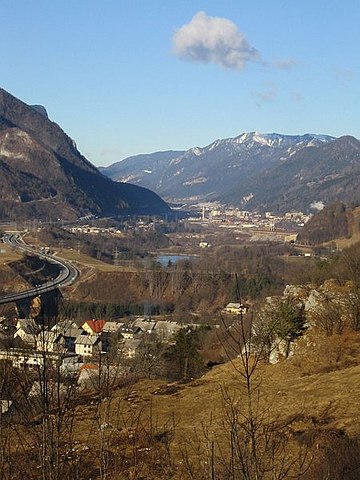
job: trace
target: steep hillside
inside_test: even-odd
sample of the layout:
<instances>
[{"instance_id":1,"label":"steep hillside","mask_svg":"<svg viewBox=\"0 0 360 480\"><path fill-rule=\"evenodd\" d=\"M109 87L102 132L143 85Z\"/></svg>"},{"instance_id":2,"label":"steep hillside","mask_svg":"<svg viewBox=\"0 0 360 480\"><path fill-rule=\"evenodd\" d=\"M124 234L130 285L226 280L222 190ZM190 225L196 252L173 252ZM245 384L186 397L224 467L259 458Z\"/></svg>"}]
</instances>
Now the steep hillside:
<instances>
[{"instance_id":1,"label":"steep hillside","mask_svg":"<svg viewBox=\"0 0 360 480\"><path fill-rule=\"evenodd\" d=\"M0 185L2 196L0 203L0 218L72 218L91 214L100 215L143 214L142 213L154 214L170 212L168 206L155 194L149 190L132 185L116 183L103 176L77 149L75 144L56 123L50 121L39 106L30 106L15 98L4 90L0 88Z\"/></svg>"},{"instance_id":2,"label":"steep hillside","mask_svg":"<svg viewBox=\"0 0 360 480\"><path fill-rule=\"evenodd\" d=\"M341 204L333 204L326 207L320 212L309 220L299 233L297 238L300 243L304 243L312 245L316 245L350 235L350 231L349 218L351 214L351 209L347 209L345 205Z\"/></svg>"}]
</instances>

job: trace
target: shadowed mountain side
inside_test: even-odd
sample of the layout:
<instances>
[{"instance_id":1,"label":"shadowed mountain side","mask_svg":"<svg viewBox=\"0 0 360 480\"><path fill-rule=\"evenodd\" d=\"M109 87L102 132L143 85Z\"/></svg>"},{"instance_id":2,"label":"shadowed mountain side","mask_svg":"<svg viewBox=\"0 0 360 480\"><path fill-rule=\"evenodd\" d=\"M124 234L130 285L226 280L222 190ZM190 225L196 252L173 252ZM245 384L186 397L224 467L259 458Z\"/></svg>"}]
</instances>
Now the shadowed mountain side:
<instances>
[{"instance_id":1,"label":"shadowed mountain side","mask_svg":"<svg viewBox=\"0 0 360 480\"><path fill-rule=\"evenodd\" d=\"M80 216L92 215L165 214L171 212L167 204L154 193L144 188L128 184L116 183L104 176L84 157L79 153L73 141L61 129L57 124L48 120L44 114L0 89L0 185L2 194L0 202L0 218L9 219L13 218L22 219L36 217L42 219L55 218L74 219Z\"/></svg>"}]
</instances>

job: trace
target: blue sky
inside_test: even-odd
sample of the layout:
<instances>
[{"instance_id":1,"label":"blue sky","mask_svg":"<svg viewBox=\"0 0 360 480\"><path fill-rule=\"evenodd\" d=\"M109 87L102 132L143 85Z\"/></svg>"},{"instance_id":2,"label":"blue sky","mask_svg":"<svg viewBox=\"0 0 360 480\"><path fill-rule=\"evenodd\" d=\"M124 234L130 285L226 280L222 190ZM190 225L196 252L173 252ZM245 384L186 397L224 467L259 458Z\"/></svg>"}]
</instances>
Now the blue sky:
<instances>
[{"instance_id":1,"label":"blue sky","mask_svg":"<svg viewBox=\"0 0 360 480\"><path fill-rule=\"evenodd\" d=\"M207 145L217 138L233 137L245 131L272 132L295 134L311 132L335 135L351 134L359 138L360 87L360 2L356 0L203 0L2 0L0 21L1 87L29 104L43 104L51 117L75 140L80 151L96 165L107 165L134 154Z\"/></svg>"}]
</instances>

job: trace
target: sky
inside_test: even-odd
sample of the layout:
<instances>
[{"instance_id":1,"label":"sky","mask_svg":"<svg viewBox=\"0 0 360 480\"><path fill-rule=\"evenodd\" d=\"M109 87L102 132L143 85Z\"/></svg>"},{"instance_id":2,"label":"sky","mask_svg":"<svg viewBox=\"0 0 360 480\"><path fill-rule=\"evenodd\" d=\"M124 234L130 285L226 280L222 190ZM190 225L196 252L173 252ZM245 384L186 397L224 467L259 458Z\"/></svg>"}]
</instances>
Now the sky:
<instances>
[{"instance_id":1,"label":"sky","mask_svg":"<svg viewBox=\"0 0 360 480\"><path fill-rule=\"evenodd\" d=\"M76 143L80 151L96 166L106 166L132 155L167 150L184 150L197 146L206 146L216 139L234 137L244 132L297 134L318 133L339 136L347 134L360 138L359 114L360 110L360 1L354 0L112 0L1 0L0 29L0 86L26 103L45 105L49 115Z\"/></svg>"}]
</instances>

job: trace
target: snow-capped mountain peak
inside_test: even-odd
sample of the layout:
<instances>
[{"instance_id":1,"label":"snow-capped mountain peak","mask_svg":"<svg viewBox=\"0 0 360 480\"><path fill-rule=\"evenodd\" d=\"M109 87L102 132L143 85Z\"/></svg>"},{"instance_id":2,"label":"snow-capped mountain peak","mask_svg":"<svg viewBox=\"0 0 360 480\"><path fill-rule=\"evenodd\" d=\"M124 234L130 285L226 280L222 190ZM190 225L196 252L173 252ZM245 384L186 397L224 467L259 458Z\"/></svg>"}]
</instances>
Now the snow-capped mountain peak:
<instances>
[{"instance_id":1,"label":"snow-capped mountain peak","mask_svg":"<svg viewBox=\"0 0 360 480\"><path fill-rule=\"evenodd\" d=\"M330 148L330 144L335 141L334 137L308 133L300 135L288 135L276 133L262 133L255 131L245 132L233 138L217 139L205 146L194 147L186 151L180 151L160 152L146 156L136 161L132 158L119 162L116 179L122 181L130 175L135 175L137 184L154 190L167 199L210 199L219 198L226 203L241 202L241 198L246 197L252 192L260 197L261 189L258 184L265 178L271 178L268 191L273 191L271 182L276 183L271 173L284 167L291 171L296 170L297 159L305 158L309 161L321 154L316 151ZM253 207L258 200L254 197L251 200ZM297 178L295 185L299 183Z\"/></svg>"},{"instance_id":2,"label":"snow-capped mountain peak","mask_svg":"<svg viewBox=\"0 0 360 480\"><path fill-rule=\"evenodd\" d=\"M247 133L243 133L233 139L232 139L234 143L239 144L245 144L249 146L254 146L254 144L257 144L270 147L288 146L288 147L305 142L313 142L313 145L317 145L321 142L327 142L335 139L333 137L325 135L311 134L308 133L303 135L287 135L275 133L269 133L249 132Z\"/></svg>"}]
</instances>

